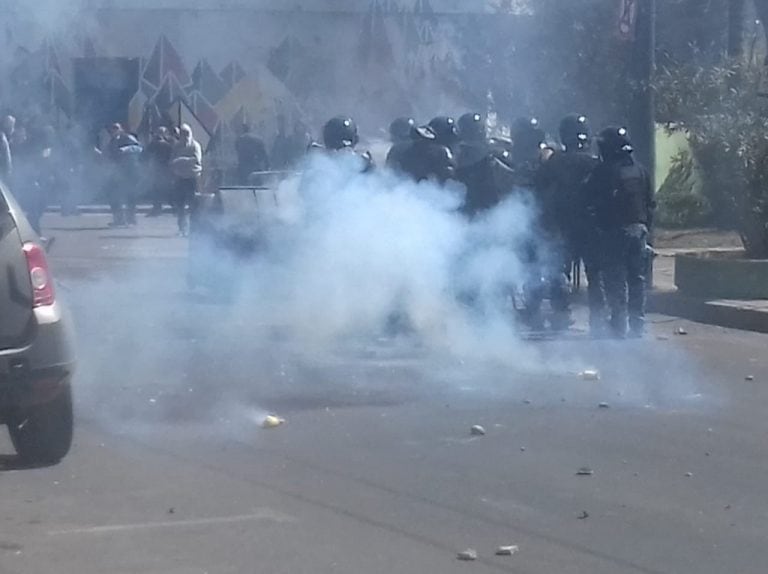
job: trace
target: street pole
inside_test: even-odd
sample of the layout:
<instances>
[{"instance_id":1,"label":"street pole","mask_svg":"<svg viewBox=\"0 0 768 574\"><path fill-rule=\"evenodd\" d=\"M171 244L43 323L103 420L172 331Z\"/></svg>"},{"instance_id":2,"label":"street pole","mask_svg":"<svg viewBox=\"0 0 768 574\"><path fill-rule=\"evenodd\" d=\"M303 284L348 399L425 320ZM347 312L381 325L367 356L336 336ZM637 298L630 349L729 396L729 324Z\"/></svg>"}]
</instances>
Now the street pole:
<instances>
[{"instance_id":1,"label":"street pole","mask_svg":"<svg viewBox=\"0 0 768 574\"><path fill-rule=\"evenodd\" d=\"M655 120L655 97L653 86L656 63L655 51L656 43L656 0L637 0L637 17L634 47L631 51L632 60L629 64L630 85L635 86L629 116L629 127L631 135L636 144L638 158L648 169L655 188L656 147L655 142L656 125Z\"/></svg>"},{"instance_id":2,"label":"street pole","mask_svg":"<svg viewBox=\"0 0 768 574\"><path fill-rule=\"evenodd\" d=\"M652 190L656 191L656 144L655 97L653 86L656 64L656 0L623 0L625 6L634 4L636 11L633 44L629 52L630 60L627 65L627 81L631 93L628 112L628 127L635 146L637 159L647 168L651 180ZM650 290L653 286L653 259L649 258L647 274L647 286ZM649 243L653 245L653 229L649 229Z\"/></svg>"}]
</instances>

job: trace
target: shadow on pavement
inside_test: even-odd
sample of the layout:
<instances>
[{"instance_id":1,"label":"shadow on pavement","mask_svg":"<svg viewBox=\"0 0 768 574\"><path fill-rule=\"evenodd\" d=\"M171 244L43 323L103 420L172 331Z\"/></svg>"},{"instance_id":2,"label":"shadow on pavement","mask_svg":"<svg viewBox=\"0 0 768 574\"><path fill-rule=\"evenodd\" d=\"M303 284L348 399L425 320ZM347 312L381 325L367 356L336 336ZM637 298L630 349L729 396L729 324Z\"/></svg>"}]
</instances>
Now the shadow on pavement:
<instances>
[{"instance_id":1,"label":"shadow on pavement","mask_svg":"<svg viewBox=\"0 0 768 574\"><path fill-rule=\"evenodd\" d=\"M100 235L99 239L131 240L144 239L153 239L164 240L177 238L177 234L157 234L153 235L137 233L134 233L130 235Z\"/></svg>"},{"instance_id":2,"label":"shadow on pavement","mask_svg":"<svg viewBox=\"0 0 768 574\"><path fill-rule=\"evenodd\" d=\"M33 463L25 461L17 455L0 455L0 472L6 472L24 470L30 470L50 467L56 465L56 463L40 464L42 463Z\"/></svg>"},{"instance_id":3,"label":"shadow on pavement","mask_svg":"<svg viewBox=\"0 0 768 574\"><path fill-rule=\"evenodd\" d=\"M105 225L104 226L74 227L45 227L44 231L49 232L57 231L60 232L80 232L107 231L111 229L111 228Z\"/></svg>"}]
</instances>

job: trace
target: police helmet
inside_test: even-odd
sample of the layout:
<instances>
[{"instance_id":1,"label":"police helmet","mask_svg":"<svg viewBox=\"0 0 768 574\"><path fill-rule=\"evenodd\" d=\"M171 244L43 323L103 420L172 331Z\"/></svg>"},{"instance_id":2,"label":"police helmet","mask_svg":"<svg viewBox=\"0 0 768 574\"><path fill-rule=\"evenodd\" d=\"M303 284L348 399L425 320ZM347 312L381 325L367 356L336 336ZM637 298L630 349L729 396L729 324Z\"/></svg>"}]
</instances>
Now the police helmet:
<instances>
[{"instance_id":1,"label":"police helmet","mask_svg":"<svg viewBox=\"0 0 768 574\"><path fill-rule=\"evenodd\" d=\"M482 141L486 139L486 125L484 117L478 113L466 113L459 118L458 123L458 135L462 141Z\"/></svg>"},{"instance_id":2,"label":"police helmet","mask_svg":"<svg viewBox=\"0 0 768 574\"><path fill-rule=\"evenodd\" d=\"M611 126L606 128L600 132L598 139L598 146L602 157L614 157L619 155L632 153L634 149L628 134L628 130L624 127Z\"/></svg>"},{"instance_id":3,"label":"police helmet","mask_svg":"<svg viewBox=\"0 0 768 574\"><path fill-rule=\"evenodd\" d=\"M518 153L522 150L542 150L548 147L545 141L546 137L544 130L540 128L538 119L534 118L519 118L513 122L511 129L511 134L514 146Z\"/></svg>"},{"instance_id":4,"label":"police helmet","mask_svg":"<svg viewBox=\"0 0 768 574\"><path fill-rule=\"evenodd\" d=\"M513 121L511 128L511 135L513 139L540 129L538 119L534 117L519 117Z\"/></svg>"},{"instance_id":5,"label":"police helmet","mask_svg":"<svg viewBox=\"0 0 768 574\"><path fill-rule=\"evenodd\" d=\"M581 149L589 146L591 138L591 131L587 117L579 114L570 114L561 120L559 130L561 144L567 148L574 148Z\"/></svg>"},{"instance_id":6,"label":"police helmet","mask_svg":"<svg viewBox=\"0 0 768 574\"><path fill-rule=\"evenodd\" d=\"M397 143L410 140L412 134L412 130L416 125L415 119L408 117L401 117L396 119L390 124L389 131L391 140L393 143Z\"/></svg>"},{"instance_id":7,"label":"police helmet","mask_svg":"<svg viewBox=\"0 0 768 574\"><path fill-rule=\"evenodd\" d=\"M445 116L437 116L429 122L428 126L435 134L437 142L443 145L450 146L458 139L458 133L455 120L451 117Z\"/></svg>"},{"instance_id":8,"label":"police helmet","mask_svg":"<svg viewBox=\"0 0 768 574\"><path fill-rule=\"evenodd\" d=\"M350 147L354 147L358 143L359 139L357 126L355 122L352 118L345 116L337 116L328 121L323 128L323 140L326 148L332 150L337 150Z\"/></svg>"}]
</instances>

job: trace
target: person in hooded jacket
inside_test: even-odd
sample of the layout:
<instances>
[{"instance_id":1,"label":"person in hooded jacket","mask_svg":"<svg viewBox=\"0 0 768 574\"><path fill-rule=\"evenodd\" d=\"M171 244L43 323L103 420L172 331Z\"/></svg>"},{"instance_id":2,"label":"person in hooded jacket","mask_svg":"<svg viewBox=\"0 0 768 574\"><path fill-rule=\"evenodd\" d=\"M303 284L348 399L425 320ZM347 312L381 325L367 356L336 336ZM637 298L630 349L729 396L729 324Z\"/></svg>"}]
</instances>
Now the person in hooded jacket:
<instances>
[{"instance_id":1,"label":"person in hooded jacket","mask_svg":"<svg viewBox=\"0 0 768 574\"><path fill-rule=\"evenodd\" d=\"M136 136L126 131L120 123L113 123L108 130L110 138L107 148L106 156L111 162L111 176L109 180L109 188L110 204L113 220L109 225L116 227L136 224L136 204L140 183L139 172L139 162L143 149Z\"/></svg>"},{"instance_id":2,"label":"person in hooded jacket","mask_svg":"<svg viewBox=\"0 0 768 574\"><path fill-rule=\"evenodd\" d=\"M202 148L200 143L194 139L192 128L187 124L183 124L180 128L180 139L174 146L170 164L175 180L172 192L172 203L176 212L179 235L186 236L189 232L189 212L194 202L194 198L197 191L203 170L202 159Z\"/></svg>"}]
</instances>

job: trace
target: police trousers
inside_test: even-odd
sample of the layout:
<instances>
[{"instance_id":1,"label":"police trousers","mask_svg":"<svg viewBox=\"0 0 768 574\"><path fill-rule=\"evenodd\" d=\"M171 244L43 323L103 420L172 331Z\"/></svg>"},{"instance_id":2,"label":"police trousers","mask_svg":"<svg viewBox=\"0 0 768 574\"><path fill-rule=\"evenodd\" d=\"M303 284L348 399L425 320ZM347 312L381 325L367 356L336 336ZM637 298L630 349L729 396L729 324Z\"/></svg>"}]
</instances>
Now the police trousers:
<instances>
[{"instance_id":1,"label":"police trousers","mask_svg":"<svg viewBox=\"0 0 768 574\"><path fill-rule=\"evenodd\" d=\"M622 337L626 336L628 325L631 334L637 336L642 335L645 324L647 253L648 228L644 225L637 223L606 232L605 243L605 253L604 276L606 295L611 315L610 320L611 331L614 336Z\"/></svg>"}]
</instances>

